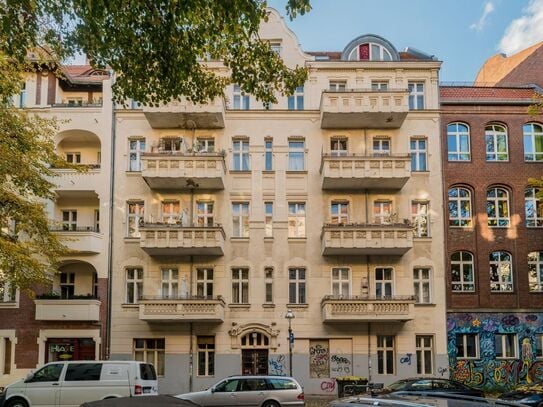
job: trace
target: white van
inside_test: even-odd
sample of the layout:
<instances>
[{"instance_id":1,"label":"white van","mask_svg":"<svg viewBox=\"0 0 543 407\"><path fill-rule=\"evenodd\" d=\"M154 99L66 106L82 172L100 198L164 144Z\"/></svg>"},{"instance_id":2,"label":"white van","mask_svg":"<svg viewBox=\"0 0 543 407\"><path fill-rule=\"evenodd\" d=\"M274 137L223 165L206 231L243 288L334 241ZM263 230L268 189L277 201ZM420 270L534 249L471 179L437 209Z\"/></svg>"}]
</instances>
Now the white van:
<instances>
[{"instance_id":1,"label":"white van","mask_svg":"<svg viewBox=\"0 0 543 407\"><path fill-rule=\"evenodd\" d=\"M158 385L157 376L153 365L148 363L132 361L65 361L49 363L25 378L6 387L4 393L0 395L0 407L76 407L85 402L110 398L144 395L158 395Z\"/></svg>"}]
</instances>

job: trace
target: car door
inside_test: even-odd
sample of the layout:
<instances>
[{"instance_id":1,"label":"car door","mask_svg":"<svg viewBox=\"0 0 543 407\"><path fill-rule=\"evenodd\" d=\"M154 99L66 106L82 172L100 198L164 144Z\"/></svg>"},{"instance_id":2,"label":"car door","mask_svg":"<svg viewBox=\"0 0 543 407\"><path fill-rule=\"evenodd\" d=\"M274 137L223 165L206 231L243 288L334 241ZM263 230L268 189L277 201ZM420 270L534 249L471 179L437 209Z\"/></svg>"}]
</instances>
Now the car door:
<instances>
[{"instance_id":1,"label":"car door","mask_svg":"<svg viewBox=\"0 0 543 407\"><path fill-rule=\"evenodd\" d=\"M267 399L269 392L266 382L264 378L251 377L247 378L240 379L239 391L237 395L238 405L245 407L257 407L261 405L263 401Z\"/></svg>"},{"instance_id":2,"label":"car door","mask_svg":"<svg viewBox=\"0 0 543 407\"><path fill-rule=\"evenodd\" d=\"M205 406L220 406L229 407L238 405L238 392L240 379L227 379L217 385L214 389L209 395L209 400L200 400L201 404Z\"/></svg>"},{"instance_id":3,"label":"car door","mask_svg":"<svg viewBox=\"0 0 543 407\"><path fill-rule=\"evenodd\" d=\"M60 407L76 407L85 402L96 400L103 398L104 392L108 390L101 384L100 379L102 367L102 363L89 363L83 362L81 363L74 362L68 363L60 391Z\"/></svg>"},{"instance_id":4,"label":"car door","mask_svg":"<svg viewBox=\"0 0 543 407\"><path fill-rule=\"evenodd\" d=\"M46 365L34 373L33 376L25 381L26 386L25 393L32 407L56 407L59 405L60 397L60 382L65 364L61 363L52 363Z\"/></svg>"}]
</instances>

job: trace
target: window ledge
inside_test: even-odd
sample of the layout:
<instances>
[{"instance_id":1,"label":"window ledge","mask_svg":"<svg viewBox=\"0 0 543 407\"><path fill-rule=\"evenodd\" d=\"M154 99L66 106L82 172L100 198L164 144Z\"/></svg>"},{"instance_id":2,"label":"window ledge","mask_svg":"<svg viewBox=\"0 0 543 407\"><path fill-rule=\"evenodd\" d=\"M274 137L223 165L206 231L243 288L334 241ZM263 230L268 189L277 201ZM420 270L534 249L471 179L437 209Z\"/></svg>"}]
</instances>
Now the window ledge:
<instances>
[{"instance_id":1,"label":"window ledge","mask_svg":"<svg viewBox=\"0 0 543 407\"><path fill-rule=\"evenodd\" d=\"M414 303L415 307L434 307L438 304L434 303Z\"/></svg>"},{"instance_id":2,"label":"window ledge","mask_svg":"<svg viewBox=\"0 0 543 407\"><path fill-rule=\"evenodd\" d=\"M135 309L139 308L139 304L126 303L122 303L121 306L123 308L131 309Z\"/></svg>"},{"instance_id":3,"label":"window ledge","mask_svg":"<svg viewBox=\"0 0 543 407\"><path fill-rule=\"evenodd\" d=\"M418 174L422 175L426 175L430 174L430 171L426 170L427 171L413 171L412 169L411 174L411 175L415 175Z\"/></svg>"},{"instance_id":4,"label":"window ledge","mask_svg":"<svg viewBox=\"0 0 543 407\"><path fill-rule=\"evenodd\" d=\"M17 302L0 302L0 309L5 308L19 308L19 303Z\"/></svg>"},{"instance_id":5,"label":"window ledge","mask_svg":"<svg viewBox=\"0 0 543 407\"><path fill-rule=\"evenodd\" d=\"M303 304L293 303L289 303L288 305L287 303L287 308L298 309L305 309L309 308L309 304L305 303Z\"/></svg>"},{"instance_id":6,"label":"window ledge","mask_svg":"<svg viewBox=\"0 0 543 407\"><path fill-rule=\"evenodd\" d=\"M413 237L415 241L431 241L433 237L429 236L420 237L415 236Z\"/></svg>"},{"instance_id":7,"label":"window ledge","mask_svg":"<svg viewBox=\"0 0 543 407\"><path fill-rule=\"evenodd\" d=\"M264 241L272 242L274 239L274 237L272 236L265 236L264 239Z\"/></svg>"},{"instance_id":8,"label":"window ledge","mask_svg":"<svg viewBox=\"0 0 543 407\"><path fill-rule=\"evenodd\" d=\"M229 170L229 173L232 174L251 174L251 170Z\"/></svg>"},{"instance_id":9,"label":"window ledge","mask_svg":"<svg viewBox=\"0 0 543 407\"><path fill-rule=\"evenodd\" d=\"M287 175L296 174L306 174L309 172L306 170L287 170L286 173Z\"/></svg>"},{"instance_id":10,"label":"window ledge","mask_svg":"<svg viewBox=\"0 0 543 407\"><path fill-rule=\"evenodd\" d=\"M228 304L228 307L232 309L249 309L251 306L251 304L239 304L232 303Z\"/></svg>"},{"instance_id":11,"label":"window ledge","mask_svg":"<svg viewBox=\"0 0 543 407\"><path fill-rule=\"evenodd\" d=\"M264 303L263 305L262 303L262 308L275 308L276 306L275 304L271 303Z\"/></svg>"},{"instance_id":12,"label":"window ledge","mask_svg":"<svg viewBox=\"0 0 543 407\"><path fill-rule=\"evenodd\" d=\"M249 242L250 238L248 237L230 237L230 241L235 242Z\"/></svg>"},{"instance_id":13,"label":"window ledge","mask_svg":"<svg viewBox=\"0 0 543 407\"><path fill-rule=\"evenodd\" d=\"M140 242L140 238L138 237L124 237L125 244L126 243L138 243Z\"/></svg>"},{"instance_id":14,"label":"window ledge","mask_svg":"<svg viewBox=\"0 0 543 407\"><path fill-rule=\"evenodd\" d=\"M488 225L488 228L491 229L510 229L510 226L492 226Z\"/></svg>"},{"instance_id":15,"label":"window ledge","mask_svg":"<svg viewBox=\"0 0 543 407\"><path fill-rule=\"evenodd\" d=\"M307 241L307 237L288 237L288 241L291 242L296 242L305 243Z\"/></svg>"},{"instance_id":16,"label":"window ledge","mask_svg":"<svg viewBox=\"0 0 543 407\"><path fill-rule=\"evenodd\" d=\"M275 174L275 170L264 170L261 172L265 175L268 174L273 175L271 174Z\"/></svg>"},{"instance_id":17,"label":"window ledge","mask_svg":"<svg viewBox=\"0 0 543 407\"><path fill-rule=\"evenodd\" d=\"M127 176L141 176L142 172L143 171L134 171L126 170L125 172Z\"/></svg>"}]
</instances>

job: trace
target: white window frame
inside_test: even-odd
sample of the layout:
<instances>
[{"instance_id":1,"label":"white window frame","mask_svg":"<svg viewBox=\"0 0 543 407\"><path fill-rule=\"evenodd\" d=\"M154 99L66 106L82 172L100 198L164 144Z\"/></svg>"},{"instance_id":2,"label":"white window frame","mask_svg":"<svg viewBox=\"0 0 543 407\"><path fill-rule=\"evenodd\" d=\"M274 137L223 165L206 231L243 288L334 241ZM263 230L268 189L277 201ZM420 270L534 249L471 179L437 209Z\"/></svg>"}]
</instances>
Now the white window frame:
<instances>
[{"instance_id":1,"label":"white window frame","mask_svg":"<svg viewBox=\"0 0 543 407\"><path fill-rule=\"evenodd\" d=\"M273 202L269 201L265 201L267 202L264 202L264 208L265 220L264 227L265 237L269 238L273 237Z\"/></svg>"},{"instance_id":2,"label":"white window frame","mask_svg":"<svg viewBox=\"0 0 543 407\"><path fill-rule=\"evenodd\" d=\"M513 333L505 333L499 332L501 333L495 333L494 337L495 339L495 351L496 359L517 359L519 353L518 339L517 334ZM512 349L509 349L507 338L512 336L513 340L513 345ZM502 353L498 353L498 342L501 342ZM513 355L507 357L508 349L513 351Z\"/></svg>"},{"instance_id":3,"label":"white window frame","mask_svg":"<svg viewBox=\"0 0 543 407\"><path fill-rule=\"evenodd\" d=\"M142 354L142 362L148 363L152 363L155 367L158 377L164 377L165 373L165 348L166 346L164 338L133 338L133 359L137 361L136 355L138 352ZM155 348L147 348L147 340L151 340L155 341ZM144 348L138 348L135 341L142 340L144 344ZM164 348L158 347L158 341L164 341ZM158 357L160 353L164 354L163 358ZM163 359L164 363L158 363Z\"/></svg>"},{"instance_id":4,"label":"white window frame","mask_svg":"<svg viewBox=\"0 0 543 407\"><path fill-rule=\"evenodd\" d=\"M381 199L373 201L373 214L374 224L391 224L393 215L393 205L392 200Z\"/></svg>"},{"instance_id":5,"label":"white window frame","mask_svg":"<svg viewBox=\"0 0 543 407\"><path fill-rule=\"evenodd\" d=\"M510 209L509 192L507 189L499 187L492 187L487 190L487 194L486 203L488 222L488 227L495 228L505 228L510 227ZM494 205L495 216L490 217L489 210L489 204ZM506 213L500 213L500 207L501 209L500 203L505 203ZM498 191L504 192L506 196L498 196ZM494 196L488 196L493 190Z\"/></svg>"},{"instance_id":6,"label":"white window frame","mask_svg":"<svg viewBox=\"0 0 543 407\"><path fill-rule=\"evenodd\" d=\"M451 266L451 288L453 292L475 292L475 269L474 258L473 254L467 251L456 251L451 254L451 260L450 258ZM456 281L452 280L452 265L458 265L459 269L459 274L460 280ZM473 280L469 281L464 279L464 268L467 266L471 266L471 273ZM460 260L452 260L452 256L457 253L459 253ZM464 260L464 255L469 255L472 260ZM460 286L460 290L454 289L455 284ZM474 288L471 289L464 287L469 287L470 285Z\"/></svg>"},{"instance_id":7,"label":"white window frame","mask_svg":"<svg viewBox=\"0 0 543 407\"><path fill-rule=\"evenodd\" d=\"M231 270L232 274L232 304L249 304L249 269L242 267L240 268L234 268ZM238 294L236 299L236 297L234 289L237 285Z\"/></svg>"},{"instance_id":8,"label":"white window frame","mask_svg":"<svg viewBox=\"0 0 543 407\"><path fill-rule=\"evenodd\" d=\"M304 86L298 86L295 90L293 95L288 96L287 100L287 104L288 110L304 110Z\"/></svg>"},{"instance_id":9,"label":"white window frame","mask_svg":"<svg viewBox=\"0 0 543 407\"><path fill-rule=\"evenodd\" d=\"M490 292L514 292L514 280L513 261L511 253L504 251L494 251L489 254L490 276ZM508 265L510 273L510 280L504 279L504 273L500 272ZM497 280L493 280L493 267L497 270L496 274L497 276ZM492 257L494 254L498 254L499 258L498 260L493 260ZM507 256L509 260L502 259L502 256Z\"/></svg>"},{"instance_id":10,"label":"white window frame","mask_svg":"<svg viewBox=\"0 0 543 407\"><path fill-rule=\"evenodd\" d=\"M459 122L456 122L447 124L447 153L448 161L454 162L459 161L471 161L471 151L470 128L467 124ZM467 137L467 151L462 151L460 148L461 144L460 141L463 137ZM456 146L456 150L452 151L449 151L448 146L450 138L454 138ZM466 131L460 130L459 126L465 126L467 130ZM455 128L451 130L451 128L453 125Z\"/></svg>"},{"instance_id":11,"label":"white window frame","mask_svg":"<svg viewBox=\"0 0 543 407\"><path fill-rule=\"evenodd\" d=\"M387 91L389 86L389 81L387 80L372 80L371 83L371 90L374 91Z\"/></svg>"},{"instance_id":12,"label":"white window frame","mask_svg":"<svg viewBox=\"0 0 543 407\"><path fill-rule=\"evenodd\" d=\"M537 197L537 193L541 190L537 188L525 188L525 221L526 227L533 228L543 227L543 199ZM528 209L528 204L530 205L533 211L532 217L527 209Z\"/></svg>"},{"instance_id":13,"label":"white window frame","mask_svg":"<svg viewBox=\"0 0 543 407\"><path fill-rule=\"evenodd\" d=\"M420 110L425 109L425 83L420 81L408 81L409 101L409 110ZM422 90L418 89L420 84L422 86ZM420 101L420 97L422 97L422 101Z\"/></svg>"},{"instance_id":14,"label":"white window frame","mask_svg":"<svg viewBox=\"0 0 543 407\"><path fill-rule=\"evenodd\" d=\"M382 299L390 298L394 297L395 289L394 285L395 271L393 267L376 267L374 271L375 293L375 297ZM382 278L378 278L378 270L380 270L382 274ZM386 278L386 271L390 271L390 278ZM387 288L390 288L390 295L386 295ZM382 292L379 295L379 289Z\"/></svg>"},{"instance_id":15,"label":"white window frame","mask_svg":"<svg viewBox=\"0 0 543 407\"><path fill-rule=\"evenodd\" d=\"M333 267L331 270L331 293L333 297L338 298L336 297L345 298L350 298L352 294L352 287L351 272L350 268L344 267ZM344 285L347 284L346 292L344 292ZM337 276L334 276L335 272L337 272ZM344 276L346 271L346 277Z\"/></svg>"},{"instance_id":16,"label":"white window frame","mask_svg":"<svg viewBox=\"0 0 543 407\"><path fill-rule=\"evenodd\" d=\"M288 171L305 171L306 167L305 162L305 139L288 139Z\"/></svg>"},{"instance_id":17,"label":"white window frame","mask_svg":"<svg viewBox=\"0 0 543 407\"><path fill-rule=\"evenodd\" d=\"M146 142L145 138L132 138L128 140L128 147L129 151L128 158L129 156L128 163L128 172L138 172L142 171L142 167L141 154L145 152L146 146ZM132 143L135 143L136 148L132 148Z\"/></svg>"},{"instance_id":18,"label":"white window frame","mask_svg":"<svg viewBox=\"0 0 543 407\"><path fill-rule=\"evenodd\" d=\"M76 231L77 229L78 215L77 210L70 209L66 209L61 211L62 215L62 229L65 231ZM65 218L65 214L67 214L68 219L66 221Z\"/></svg>"},{"instance_id":19,"label":"white window frame","mask_svg":"<svg viewBox=\"0 0 543 407\"><path fill-rule=\"evenodd\" d=\"M232 202L232 217L233 223L232 236L239 238L249 238L249 227L250 229L249 220L250 215L249 208L249 202ZM238 229L236 234L236 224L239 224Z\"/></svg>"},{"instance_id":20,"label":"white window frame","mask_svg":"<svg viewBox=\"0 0 543 407\"><path fill-rule=\"evenodd\" d=\"M470 333L456 333L456 339L457 345L458 343L458 339L461 338L464 352L463 356L458 354L458 345L456 347L457 353L457 359L462 359L475 360L480 358L480 350L479 335ZM475 341L475 355L473 356L466 355L467 349L468 349L467 344L467 337L474 337Z\"/></svg>"},{"instance_id":21,"label":"white window frame","mask_svg":"<svg viewBox=\"0 0 543 407\"><path fill-rule=\"evenodd\" d=\"M233 88L233 109L242 110L249 110L250 108L250 96L242 92L240 86L234 83Z\"/></svg>"},{"instance_id":22,"label":"white window frame","mask_svg":"<svg viewBox=\"0 0 543 407\"><path fill-rule=\"evenodd\" d=\"M139 267L126 267L125 270L125 304L138 304L140 298L143 294L143 268ZM132 287L133 298L129 298L129 286L133 286ZM128 277L131 271L133 276L132 278Z\"/></svg>"},{"instance_id":23,"label":"white window frame","mask_svg":"<svg viewBox=\"0 0 543 407\"><path fill-rule=\"evenodd\" d=\"M394 375L396 370L395 361L396 357L395 346L395 336L391 335L377 335L377 355L381 354L381 357L383 361L383 370L380 372L379 365L377 366L378 374L383 375ZM392 352L392 366L390 370L387 362L388 358L387 357L389 352ZM390 338L392 341L392 345L386 344Z\"/></svg>"},{"instance_id":24,"label":"white window frame","mask_svg":"<svg viewBox=\"0 0 543 407\"><path fill-rule=\"evenodd\" d=\"M274 168L273 163L273 140L269 138L267 138L264 145L265 147L265 166L264 170L267 171L273 171Z\"/></svg>"},{"instance_id":25,"label":"white window frame","mask_svg":"<svg viewBox=\"0 0 543 407\"><path fill-rule=\"evenodd\" d=\"M497 123L490 123L485 126L485 145L486 153L485 157L487 162L505 162L509 161L508 144L508 134L507 129L504 125ZM497 151L498 141L501 137L505 138L505 151ZM489 151L489 147L493 147L490 149ZM495 151L491 151L492 149Z\"/></svg>"},{"instance_id":26,"label":"white window frame","mask_svg":"<svg viewBox=\"0 0 543 407\"><path fill-rule=\"evenodd\" d=\"M288 238L306 238L306 206L305 202L288 202Z\"/></svg>"},{"instance_id":27,"label":"white window frame","mask_svg":"<svg viewBox=\"0 0 543 407\"><path fill-rule=\"evenodd\" d=\"M427 145L428 141L427 138L419 137L412 137L410 140L411 167L411 171L416 172L428 172L428 162L427 160L428 156ZM423 148L421 148L420 143L423 142L424 144ZM415 147L413 149L413 143L415 143Z\"/></svg>"},{"instance_id":28,"label":"white window frame","mask_svg":"<svg viewBox=\"0 0 543 407\"><path fill-rule=\"evenodd\" d=\"M264 269L265 285L265 302L266 304L270 304L274 303L274 282L273 277L274 269L271 267L267 267Z\"/></svg>"},{"instance_id":29,"label":"white window frame","mask_svg":"<svg viewBox=\"0 0 543 407\"><path fill-rule=\"evenodd\" d=\"M179 200L165 200L161 202L161 216L162 222L170 224L177 224L181 217L181 204ZM176 210L177 205L177 212Z\"/></svg>"},{"instance_id":30,"label":"white window frame","mask_svg":"<svg viewBox=\"0 0 543 407\"><path fill-rule=\"evenodd\" d=\"M413 281L414 289L416 300L416 304L431 304L433 299L432 294L432 269L429 267L415 267L413 270ZM426 300L423 295L425 286L429 287L428 288L428 297ZM428 276L424 278L424 273L426 271L428 272Z\"/></svg>"},{"instance_id":31,"label":"white window frame","mask_svg":"<svg viewBox=\"0 0 543 407\"><path fill-rule=\"evenodd\" d=\"M391 152L391 139L388 137L375 137L372 141L372 153L374 157L390 156Z\"/></svg>"},{"instance_id":32,"label":"white window frame","mask_svg":"<svg viewBox=\"0 0 543 407\"><path fill-rule=\"evenodd\" d=\"M416 346L417 368L417 375L434 375L434 337L431 335L416 335ZM430 361L430 371L425 371L426 363L426 362L429 357ZM424 343L426 339L429 339L431 345L427 345Z\"/></svg>"},{"instance_id":33,"label":"white window frame","mask_svg":"<svg viewBox=\"0 0 543 407\"><path fill-rule=\"evenodd\" d=\"M126 236L130 238L137 238L141 237L141 233L139 229L140 223L144 223L144 218L145 206L144 201L128 201L127 204L127 221ZM132 221L134 226L134 230L131 234L130 227ZM131 212L131 208L135 208L133 212Z\"/></svg>"},{"instance_id":34,"label":"white window frame","mask_svg":"<svg viewBox=\"0 0 543 407\"><path fill-rule=\"evenodd\" d=\"M361 60L360 57L359 50L361 45L368 45L368 59L364 59L361 61L392 61L392 56L389 51L385 47L380 44L372 42L367 43L359 44L355 47L353 49L349 55L349 60ZM379 55L373 55L376 48Z\"/></svg>"},{"instance_id":35,"label":"white window frame","mask_svg":"<svg viewBox=\"0 0 543 407\"><path fill-rule=\"evenodd\" d=\"M348 154L348 138L344 137L331 137L330 142L330 155L334 157L338 157L347 156Z\"/></svg>"},{"instance_id":36,"label":"white window frame","mask_svg":"<svg viewBox=\"0 0 543 407\"><path fill-rule=\"evenodd\" d=\"M214 153L215 151L215 139L211 137L198 137L196 140L197 146L198 144L197 152L200 153ZM193 146L193 150L194 148L196 146Z\"/></svg>"},{"instance_id":37,"label":"white window frame","mask_svg":"<svg viewBox=\"0 0 543 407\"><path fill-rule=\"evenodd\" d=\"M76 277L75 272L68 271L64 271L59 274L59 286L61 297L61 299L69 299L75 295ZM66 281L62 283L62 277L66 275Z\"/></svg>"},{"instance_id":38,"label":"white window frame","mask_svg":"<svg viewBox=\"0 0 543 407\"><path fill-rule=\"evenodd\" d=\"M332 201L330 207L330 222L335 225L342 224L348 224L350 216L349 205L349 201ZM337 211L334 215L334 207L337 207ZM345 212L342 210L345 209Z\"/></svg>"},{"instance_id":39,"label":"white window frame","mask_svg":"<svg viewBox=\"0 0 543 407\"><path fill-rule=\"evenodd\" d=\"M18 294L18 290L11 287L10 283L4 280L4 281L0 281L0 306L4 304L13 304L18 302L17 300ZM2 280L5 278L1 272L0 277L2 277Z\"/></svg>"},{"instance_id":40,"label":"white window frame","mask_svg":"<svg viewBox=\"0 0 543 407\"><path fill-rule=\"evenodd\" d=\"M345 92L347 88L347 81L345 80L330 80L328 90L332 92Z\"/></svg>"},{"instance_id":41,"label":"white window frame","mask_svg":"<svg viewBox=\"0 0 543 407\"><path fill-rule=\"evenodd\" d=\"M214 294L214 269L207 267L199 267L196 271L196 293L198 297L207 298L213 298ZM210 288L211 290L211 294L208 294Z\"/></svg>"},{"instance_id":42,"label":"white window frame","mask_svg":"<svg viewBox=\"0 0 543 407\"><path fill-rule=\"evenodd\" d=\"M232 150L232 171L250 171L251 169L250 161L249 144L249 140L245 139L233 139Z\"/></svg>"},{"instance_id":43,"label":"white window frame","mask_svg":"<svg viewBox=\"0 0 543 407\"><path fill-rule=\"evenodd\" d=\"M196 205L197 211L197 226L202 227L214 227L214 202L210 201L197 201Z\"/></svg>"},{"instance_id":44,"label":"white window frame","mask_svg":"<svg viewBox=\"0 0 543 407\"><path fill-rule=\"evenodd\" d=\"M67 152L66 155L66 160L68 163L75 164L81 164L81 153L79 152Z\"/></svg>"},{"instance_id":45,"label":"white window frame","mask_svg":"<svg viewBox=\"0 0 543 407\"><path fill-rule=\"evenodd\" d=\"M197 336L197 359L196 363L197 367L197 377L213 377L215 374L215 353L216 349L214 336ZM200 372L200 356L202 353L204 356L204 366L205 364L204 372ZM209 355L213 354L212 359Z\"/></svg>"},{"instance_id":46,"label":"white window frame","mask_svg":"<svg viewBox=\"0 0 543 407\"><path fill-rule=\"evenodd\" d=\"M449 227L464 228L471 228L473 220L472 209L471 192L469 189L462 187L451 187L448 191L448 202L447 209L449 217ZM469 216L463 216L462 210L463 206L467 201L469 209ZM457 216L453 217L450 207L451 203L455 203L457 210ZM451 195L451 193L454 189L456 191L456 195ZM460 196L465 192L468 196Z\"/></svg>"},{"instance_id":47,"label":"white window frame","mask_svg":"<svg viewBox=\"0 0 543 407\"><path fill-rule=\"evenodd\" d=\"M289 267L288 270L289 279L288 282L288 298L289 304L307 304L307 269L304 267ZM291 296L292 290L294 288L294 297ZM294 302L290 301L294 298ZM292 273L295 273L293 278Z\"/></svg>"},{"instance_id":48,"label":"white window frame","mask_svg":"<svg viewBox=\"0 0 543 407\"><path fill-rule=\"evenodd\" d=\"M543 292L543 251L533 251L528 253L528 266L529 288L529 292Z\"/></svg>"},{"instance_id":49,"label":"white window frame","mask_svg":"<svg viewBox=\"0 0 543 407\"><path fill-rule=\"evenodd\" d=\"M160 269L161 281L161 299L175 299L179 298L180 289L179 278L179 270L176 268L172 268L164 267Z\"/></svg>"},{"instance_id":50,"label":"white window frame","mask_svg":"<svg viewBox=\"0 0 543 407\"><path fill-rule=\"evenodd\" d=\"M527 123L523 126L524 154L524 160L528 161L543 162L543 151L536 151L536 138L543 138L543 125L536 123ZM527 151L528 142L531 146L533 151ZM527 131L527 127L530 129Z\"/></svg>"},{"instance_id":51,"label":"white window frame","mask_svg":"<svg viewBox=\"0 0 543 407\"><path fill-rule=\"evenodd\" d=\"M420 237L426 238L431 236L430 231L430 215L429 202L425 201L412 201L411 205L412 223L414 227L413 232L415 237Z\"/></svg>"}]
</instances>

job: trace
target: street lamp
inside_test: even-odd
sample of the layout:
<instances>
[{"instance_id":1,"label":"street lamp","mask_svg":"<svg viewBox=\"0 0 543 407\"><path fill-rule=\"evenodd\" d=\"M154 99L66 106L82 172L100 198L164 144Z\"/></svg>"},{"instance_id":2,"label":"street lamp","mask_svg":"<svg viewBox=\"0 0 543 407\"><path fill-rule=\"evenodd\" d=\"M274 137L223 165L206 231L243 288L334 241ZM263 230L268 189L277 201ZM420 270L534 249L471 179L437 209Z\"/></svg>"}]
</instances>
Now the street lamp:
<instances>
[{"instance_id":1,"label":"street lamp","mask_svg":"<svg viewBox=\"0 0 543 407\"><path fill-rule=\"evenodd\" d=\"M292 353L294 341L294 337L291 325L291 321L295 318L295 316L292 310L288 309L286 314L285 317L288 321L288 330L289 352L289 374L292 378L293 373L292 370L293 365L292 358Z\"/></svg>"}]
</instances>

